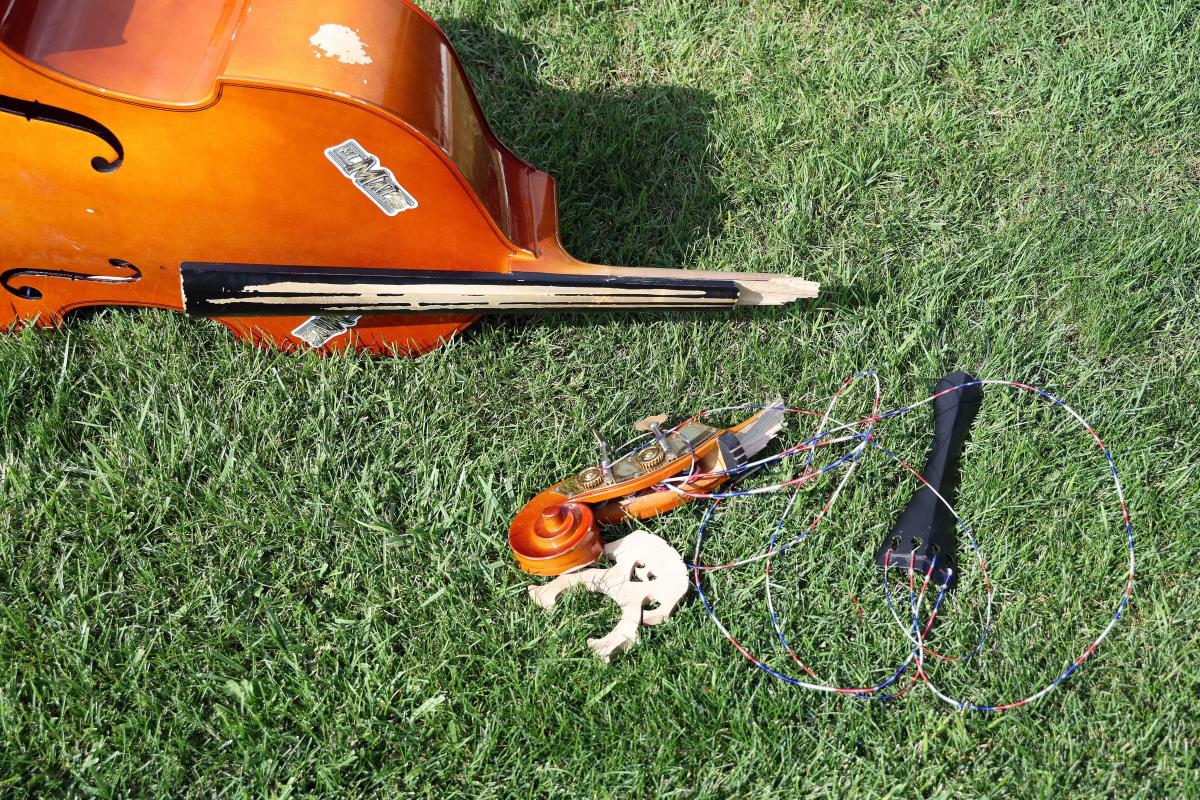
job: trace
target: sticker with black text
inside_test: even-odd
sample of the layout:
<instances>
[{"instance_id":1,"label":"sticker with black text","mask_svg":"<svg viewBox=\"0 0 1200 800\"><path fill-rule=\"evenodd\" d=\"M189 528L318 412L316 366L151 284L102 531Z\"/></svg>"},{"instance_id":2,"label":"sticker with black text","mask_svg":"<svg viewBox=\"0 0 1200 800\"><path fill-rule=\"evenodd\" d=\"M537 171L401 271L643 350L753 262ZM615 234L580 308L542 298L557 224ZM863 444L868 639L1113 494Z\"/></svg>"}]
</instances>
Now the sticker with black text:
<instances>
[{"instance_id":1,"label":"sticker with black text","mask_svg":"<svg viewBox=\"0 0 1200 800\"><path fill-rule=\"evenodd\" d=\"M353 139L348 140L324 151L329 160L367 196L389 216L394 216L404 211L415 209L418 205L417 200L398 183L392 171L380 165L379 160Z\"/></svg>"}]
</instances>

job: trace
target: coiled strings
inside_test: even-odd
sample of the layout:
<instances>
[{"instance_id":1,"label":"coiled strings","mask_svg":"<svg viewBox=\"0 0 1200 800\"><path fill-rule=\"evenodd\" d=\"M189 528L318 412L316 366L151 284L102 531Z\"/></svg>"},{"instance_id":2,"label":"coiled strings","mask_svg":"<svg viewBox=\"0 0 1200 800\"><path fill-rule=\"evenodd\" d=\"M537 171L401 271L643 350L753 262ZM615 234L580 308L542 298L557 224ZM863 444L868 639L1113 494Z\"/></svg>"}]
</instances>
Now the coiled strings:
<instances>
[{"instance_id":1,"label":"coiled strings","mask_svg":"<svg viewBox=\"0 0 1200 800\"><path fill-rule=\"evenodd\" d=\"M942 700L962 711L994 712L1018 708L1041 698L1065 681L1088 659L1115 626L1130 603L1135 573L1134 535L1124 493L1112 455L1090 424L1076 411L1046 391L1026 384L1007 380L974 380L932 395L916 403L881 413L882 391L877 374L865 370L845 379L822 414L791 408L787 412L821 417L813 435L779 453L724 472L700 473L693 471L663 481L659 490L678 492L691 498L711 500L698 529L692 565L696 590L710 618L734 648L757 668L779 680L801 688L877 700L893 699L920 684ZM992 623L994 591L982 550L973 532L952 505L903 460L876 440L881 423L933 402L936 398L972 386L1006 387L1031 394L1065 411L1091 438L1106 463L1120 509L1129 553L1128 571L1124 589L1111 617L1098 635L1065 669L1035 692L1021 699L985 704L952 697L937 686L926 670L927 659L966 662L978 654L986 644ZM782 628L771 591L772 558L801 544L827 518L865 456L882 453L930 489L951 514L970 546L981 573L986 602L980 636L968 652L950 657L928 648L926 640L945 598L951 578L939 586L930 586L937 559L923 575L908 569L908 608L897 603L886 569L882 571L883 591L892 620L904 634L911 648L887 679L871 686L838 686L823 682L795 651ZM775 636L798 671L788 674L765 663L731 634L704 590L704 573L741 567L764 561L766 602ZM706 534L717 506L727 499L784 491L792 492L763 552L719 565L703 565L701 557ZM772 485L707 493L692 492L684 487L689 481L712 475L729 475L733 486L742 477L771 464L806 453L805 466L798 476ZM829 472L840 469L842 474L825 503L797 535L780 543L784 527L794 509L799 491ZM870 416L847 423L835 423L833 414L838 402L852 385L863 378L874 382L874 397ZM845 454L820 467L813 466L817 448L854 443ZM750 406L738 406L702 411L695 419ZM928 614L921 613L931 595L934 599Z\"/></svg>"}]
</instances>

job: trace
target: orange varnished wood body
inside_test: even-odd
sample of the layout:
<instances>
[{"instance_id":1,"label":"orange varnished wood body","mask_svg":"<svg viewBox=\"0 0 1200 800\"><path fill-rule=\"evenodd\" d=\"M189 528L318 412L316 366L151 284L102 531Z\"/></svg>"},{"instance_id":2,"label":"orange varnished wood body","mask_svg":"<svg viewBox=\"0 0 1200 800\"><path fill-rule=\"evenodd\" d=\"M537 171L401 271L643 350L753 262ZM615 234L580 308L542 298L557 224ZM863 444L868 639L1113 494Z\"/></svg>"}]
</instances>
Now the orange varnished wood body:
<instances>
[{"instance_id":1,"label":"orange varnished wood body","mask_svg":"<svg viewBox=\"0 0 1200 800\"><path fill-rule=\"evenodd\" d=\"M77 129L0 114L4 158L0 171L0 271L27 270L119 276L110 259L128 262L141 272L138 281L106 283L32 274L13 277L10 285L35 289L36 299L0 288L0 324L56 325L74 308L107 305L182 309L180 263L187 261L328 265L374 268L507 272L526 264L542 271L588 271L559 244L553 181L506 149L490 131L451 45L428 16L404 0L9 0L0 0L0 94L70 110L99 122L118 136L126 154L118 170L102 174L89 166L93 156L114 157L105 142ZM376 351L424 352L471 323L475 315L369 316L322 350L354 345ZM331 164L323 151L353 138L391 169L420 205L397 216L385 215ZM239 336L289 349L301 346L291 333L303 317L222 318Z\"/></svg>"}]
</instances>

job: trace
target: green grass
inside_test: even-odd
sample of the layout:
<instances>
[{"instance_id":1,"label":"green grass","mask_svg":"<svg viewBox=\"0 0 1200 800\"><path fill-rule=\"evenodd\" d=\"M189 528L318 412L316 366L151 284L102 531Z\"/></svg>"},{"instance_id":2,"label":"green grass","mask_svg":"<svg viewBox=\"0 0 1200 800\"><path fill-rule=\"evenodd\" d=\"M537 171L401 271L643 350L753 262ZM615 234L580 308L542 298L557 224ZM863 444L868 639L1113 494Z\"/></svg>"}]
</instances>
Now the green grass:
<instances>
[{"instance_id":1,"label":"green grass","mask_svg":"<svg viewBox=\"0 0 1200 800\"><path fill-rule=\"evenodd\" d=\"M109 312L73 320L65 331L0 337L0 463L5 501L0 531L0 791L9 796L746 796L751 797L1196 796L1200 791L1197 433L1200 243L1200 26L1195 3L1167 3L599 2L427 2L462 53L497 133L521 155L559 176L564 235L575 255L598 262L795 272L824 282L823 299L783 310L722 316L505 318L486 322L452 345L420 360L293 358L244 348L215 325L160 312ZM694 599L607 668L584 645L615 622L615 609L596 596L572 596L551 616L534 608L506 547L507 521L528 497L592 457L591 425L619 441L639 417L784 395L795 405L819 408L843 377L867 367L882 375L888 408L925 396L936 379L956 367L1043 385L1082 411L1116 454L1139 539L1139 578L1131 611L1080 673L1038 705L1003 716L960 715L920 689L888 706L792 690L751 669L719 635ZM998 585L995 637L977 667L936 668L946 688L986 701L1025 695L1063 667L1102 626L1121 587L1121 539L1095 450L1059 416L1024 397L989 391L966 459L960 508L977 529ZM869 462L819 537L777 563L773 580L789 636L826 676L849 682L876 678L904 649L886 620L869 555L911 489L884 461ZM762 571L748 568L712 584L728 624L782 668L761 603ZM707 560L757 551L782 498L731 504L715 525ZM979 618L978 579L969 575L944 612L947 647L968 641ZM923 411L883 431L887 444L919 462L931 425ZM688 552L700 509L687 507L648 526ZM802 497L802 511L817 509L826 486Z\"/></svg>"}]
</instances>

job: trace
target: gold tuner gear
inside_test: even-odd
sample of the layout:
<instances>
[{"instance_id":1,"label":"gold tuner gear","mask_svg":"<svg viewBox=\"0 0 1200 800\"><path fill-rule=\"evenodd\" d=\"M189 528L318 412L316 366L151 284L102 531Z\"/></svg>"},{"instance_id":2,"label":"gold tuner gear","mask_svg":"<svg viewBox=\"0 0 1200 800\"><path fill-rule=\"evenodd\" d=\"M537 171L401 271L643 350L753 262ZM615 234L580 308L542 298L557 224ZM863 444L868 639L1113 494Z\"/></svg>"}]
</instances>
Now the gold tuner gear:
<instances>
[{"instance_id":1,"label":"gold tuner gear","mask_svg":"<svg viewBox=\"0 0 1200 800\"><path fill-rule=\"evenodd\" d=\"M652 471L664 462L665 454L661 448L655 445L645 447L636 453L635 458L635 463L640 472L644 474Z\"/></svg>"},{"instance_id":2,"label":"gold tuner gear","mask_svg":"<svg viewBox=\"0 0 1200 800\"><path fill-rule=\"evenodd\" d=\"M582 470L576 475L576 480L582 490L589 490L598 487L604 482L604 472L598 467L592 466Z\"/></svg>"}]
</instances>

